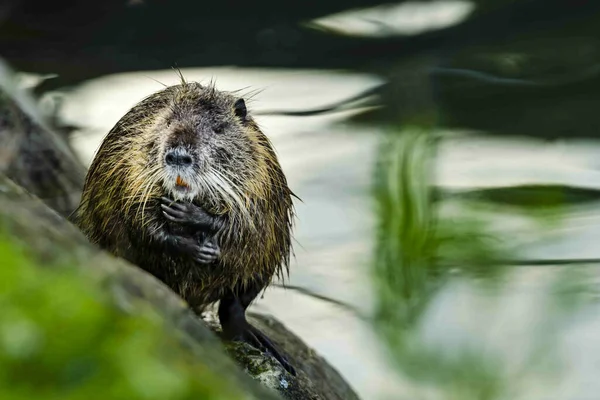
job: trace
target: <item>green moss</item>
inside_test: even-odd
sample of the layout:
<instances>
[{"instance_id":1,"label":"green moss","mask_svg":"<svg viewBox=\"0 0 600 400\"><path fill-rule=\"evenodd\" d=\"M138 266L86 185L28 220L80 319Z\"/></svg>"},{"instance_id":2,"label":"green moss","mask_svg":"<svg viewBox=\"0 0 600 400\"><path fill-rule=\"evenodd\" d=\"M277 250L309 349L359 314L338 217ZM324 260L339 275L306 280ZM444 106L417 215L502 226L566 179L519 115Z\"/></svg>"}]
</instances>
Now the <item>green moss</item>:
<instances>
[{"instance_id":1,"label":"green moss","mask_svg":"<svg viewBox=\"0 0 600 400\"><path fill-rule=\"evenodd\" d=\"M24 248L6 234L0 234L0 357L0 386L3 399L76 400L133 399L238 399L243 397L239 389L213 373L208 366L193 359L180 346L175 335L168 335L157 315L132 316L124 313L112 305L110 300L97 284L86 277L82 270L66 265L50 268L38 265L27 255Z\"/></svg>"},{"instance_id":2,"label":"green moss","mask_svg":"<svg viewBox=\"0 0 600 400\"><path fill-rule=\"evenodd\" d=\"M271 367L265 360L264 354L259 350L252 348L244 343L236 342L230 342L225 345L226 350L238 365L244 366L248 372L253 378L257 378L262 374L273 369Z\"/></svg>"}]
</instances>

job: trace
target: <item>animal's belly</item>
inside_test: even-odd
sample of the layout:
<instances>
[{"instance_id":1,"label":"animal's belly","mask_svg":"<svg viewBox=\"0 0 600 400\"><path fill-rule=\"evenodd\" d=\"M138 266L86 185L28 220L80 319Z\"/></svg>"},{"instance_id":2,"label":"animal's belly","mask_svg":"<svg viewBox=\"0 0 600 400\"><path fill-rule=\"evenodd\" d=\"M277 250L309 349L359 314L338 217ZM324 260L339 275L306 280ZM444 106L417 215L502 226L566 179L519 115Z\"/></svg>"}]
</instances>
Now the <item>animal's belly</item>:
<instances>
[{"instance_id":1,"label":"animal's belly","mask_svg":"<svg viewBox=\"0 0 600 400\"><path fill-rule=\"evenodd\" d=\"M184 256L174 257L158 250L147 250L142 255L138 254L135 261L130 260L163 282L187 302L191 307L196 308L216 302L229 292L239 290L240 286L252 282L260 285L265 283L274 272L267 268L252 268L248 265L233 265L220 262L204 265ZM254 282L257 278L261 282Z\"/></svg>"},{"instance_id":2,"label":"animal's belly","mask_svg":"<svg viewBox=\"0 0 600 400\"><path fill-rule=\"evenodd\" d=\"M219 300L229 291L235 290L236 285L244 280L245 277L236 272L235 268L217 263L205 265L182 258L169 258L163 256L155 263L149 272L153 273L156 277L162 281L185 300L191 307L197 307L215 302Z\"/></svg>"}]
</instances>

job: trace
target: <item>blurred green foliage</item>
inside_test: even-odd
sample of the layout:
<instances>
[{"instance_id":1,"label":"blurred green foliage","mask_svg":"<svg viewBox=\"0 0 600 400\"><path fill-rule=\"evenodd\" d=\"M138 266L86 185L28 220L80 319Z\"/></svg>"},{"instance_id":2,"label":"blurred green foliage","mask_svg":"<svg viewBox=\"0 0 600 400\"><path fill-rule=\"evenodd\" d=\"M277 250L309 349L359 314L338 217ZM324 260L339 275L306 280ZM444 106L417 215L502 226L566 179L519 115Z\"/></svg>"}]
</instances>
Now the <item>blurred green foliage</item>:
<instances>
[{"instance_id":1,"label":"blurred green foliage","mask_svg":"<svg viewBox=\"0 0 600 400\"><path fill-rule=\"evenodd\" d=\"M391 133L381 146L374 182L374 192L379 223L375 265L375 278L382 297L382 303L391 307L380 306L380 312L385 313L389 308L396 315L401 312L404 323L413 322L424 302L446 276L451 272L459 272L480 276L494 276L500 270L494 260L499 260L505 250L499 240L488 233L485 221L464 215L459 218L443 219L439 217L431 186L431 165L435 149L435 138L426 130L419 128L407 128L399 134Z\"/></svg>"},{"instance_id":2,"label":"blurred green foliage","mask_svg":"<svg viewBox=\"0 0 600 400\"><path fill-rule=\"evenodd\" d=\"M389 135L382 145L376 170L374 191L379 226L374 264L374 281L378 300L375 321L378 330L392 351L393 358L407 376L434 383L446 392L445 398L460 399L494 399L505 386L498 371L499 367L494 359L462 351L458 357L444 355L424 343L418 333L418 323L431 299L441 286L458 273L465 275L489 278L496 276L501 270L497 263L504 250L500 243L487 233L486 226L482 221L466 217L456 220L445 220L439 217L431 185L432 164L436 138L426 129L412 127ZM493 282L492 278L482 281Z\"/></svg>"},{"instance_id":3,"label":"blurred green foliage","mask_svg":"<svg viewBox=\"0 0 600 400\"><path fill-rule=\"evenodd\" d=\"M26 253L26 248L5 234L0 234L0 349L0 391L2 399L74 400L111 399L196 399L235 399L244 398L235 386L227 383L206 365L193 359L178 343L176 336L167 334L158 316L150 314L141 316L127 315L111 304L106 294L79 269L68 266L37 266Z\"/></svg>"},{"instance_id":4,"label":"blurred green foliage","mask_svg":"<svg viewBox=\"0 0 600 400\"><path fill-rule=\"evenodd\" d=\"M534 211L541 209L545 210L548 209L562 208L565 204L583 204L597 201L599 197L598 190L574 187L566 187L561 185L541 184L536 185L527 185L515 186L507 188L491 188L470 193L464 193L461 197L473 197L477 199L481 199L496 203L516 206Z\"/></svg>"},{"instance_id":5,"label":"blurred green foliage","mask_svg":"<svg viewBox=\"0 0 600 400\"><path fill-rule=\"evenodd\" d=\"M572 365L564 362L565 348L560 345L565 330L573 328L573 321L581 322L596 314L599 298L597 268L585 265L540 270L525 264L519 269L503 265L503 261L515 256L516 242L521 240L517 230L514 237L501 236L493 218L518 215L536 221L530 233L536 236L561 222L565 206L587 203L596 195L590 191L575 191L575 196L562 187L547 186L508 188L460 193L451 202L455 208L447 208L451 196L434 190L433 167L437 139L432 130L424 127L407 127L398 132L391 131L382 144L375 173L374 195L378 225L373 274L377 298L375 326L390 351L390 357L406 380L407 399L434 398L454 400L490 400L515 398L533 388L540 391L568 376Z\"/></svg>"}]
</instances>

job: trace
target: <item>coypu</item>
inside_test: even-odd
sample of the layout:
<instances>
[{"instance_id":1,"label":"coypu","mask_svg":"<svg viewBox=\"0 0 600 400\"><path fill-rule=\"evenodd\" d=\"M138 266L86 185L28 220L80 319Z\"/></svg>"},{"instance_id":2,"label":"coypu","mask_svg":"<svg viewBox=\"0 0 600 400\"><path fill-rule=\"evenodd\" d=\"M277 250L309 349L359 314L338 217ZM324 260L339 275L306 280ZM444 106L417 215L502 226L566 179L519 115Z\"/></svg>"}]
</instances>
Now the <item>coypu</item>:
<instances>
[{"instance_id":1,"label":"coypu","mask_svg":"<svg viewBox=\"0 0 600 400\"><path fill-rule=\"evenodd\" d=\"M74 221L90 241L148 271L177 292L199 314L205 306L219 301L218 313L225 340L241 340L272 353L292 375L294 369L264 334L247 322L244 311L275 276L281 277L289 271L291 236L294 214L293 195L270 142L247 111L244 99L216 89L213 84L206 86L181 79L181 84L170 86L143 99L123 116L105 137L88 170L80 204L74 215Z\"/></svg>"}]
</instances>

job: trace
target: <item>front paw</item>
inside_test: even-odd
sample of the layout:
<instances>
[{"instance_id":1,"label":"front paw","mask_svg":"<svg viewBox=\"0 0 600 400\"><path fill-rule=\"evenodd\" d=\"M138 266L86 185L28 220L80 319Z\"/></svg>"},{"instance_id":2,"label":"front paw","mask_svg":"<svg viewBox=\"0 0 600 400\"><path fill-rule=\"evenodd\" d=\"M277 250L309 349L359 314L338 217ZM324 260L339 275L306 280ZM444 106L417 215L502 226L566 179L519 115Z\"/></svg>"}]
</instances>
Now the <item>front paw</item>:
<instances>
[{"instance_id":1,"label":"front paw","mask_svg":"<svg viewBox=\"0 0 600 400\"><path fill-rule=\"evenodd\" d=\"M170 221L177 224L197 229L205 229L211 226L211 223L213 218L201 208L191 203L176 202L166 197L161 197L161 207L163 211L163 215Z\"/></svg>"},{"instance_id":2,"label":"front paw","mask_svg":"<svg viewBox=\"0 0 600 400\"><path fill-rule=\"evenodd\" d=\"M189 256L199 263L202 264L209 264L217 260L220 255L220 249L217 244L210 240L205 240L200 243L196 238L181 237L176 240L177 246L177 250Z\"/></svg>"},{"instance_id":3,"label":"front paw","mask_svg":"<svg viewBox=\"0 0 600 400\"><path fill-rule=\"evenodd\" d=\"M195 259L202 264L209 264L215 261L219 258L221 253L220 248L214 239L215 238L210 238L205 240L200 246L200 251L198 257Z\"/></svg>"}]
</instances>

